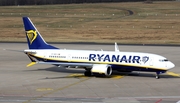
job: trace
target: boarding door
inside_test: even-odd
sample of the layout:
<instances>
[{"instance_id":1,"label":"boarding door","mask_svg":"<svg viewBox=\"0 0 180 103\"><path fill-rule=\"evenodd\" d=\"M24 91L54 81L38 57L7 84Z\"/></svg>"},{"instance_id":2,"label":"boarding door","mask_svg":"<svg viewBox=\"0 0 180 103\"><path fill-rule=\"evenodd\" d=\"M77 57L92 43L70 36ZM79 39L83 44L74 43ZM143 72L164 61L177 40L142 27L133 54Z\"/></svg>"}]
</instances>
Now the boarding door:
<instances>
[{"instance_id":1,"label":"boarding door","mask_svg":"<svg viewBox=\"0 0 180 103\"><path fill-rule=\"evenodd\" d=\"M44 61L47 61L48 55L46 52L43 52L42 54L44 58Z\"/></svg>"},{"instance_id":2,"label":"boarding door","mask_svg":"<svg viewBox=\"0 0 180 103\"><path fill-rule=\"evenodd\" d=\"M71 54L68 54L67 58L69 63L70 62L71 62L72 57Z\"/></svg>"},{"instance_id":3,"label":"boarding door","mask_svg":"<svg viewBox=\"0 0 180 103\"><path fill-rule=\"evenodd\" d=\"M152 66L153 66L153 58L150 58L149 65Z\"/></svg>"}]
</instances>

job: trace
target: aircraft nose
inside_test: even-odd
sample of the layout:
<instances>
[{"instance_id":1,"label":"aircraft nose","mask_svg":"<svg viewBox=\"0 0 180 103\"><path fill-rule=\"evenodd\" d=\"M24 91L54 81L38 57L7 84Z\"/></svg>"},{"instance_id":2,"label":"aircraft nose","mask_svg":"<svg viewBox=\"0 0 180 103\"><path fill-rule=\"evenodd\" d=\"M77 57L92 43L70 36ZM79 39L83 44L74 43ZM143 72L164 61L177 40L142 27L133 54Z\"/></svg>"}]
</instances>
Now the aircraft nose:
<instances>
[{"instance_id":1,"label":"aircraft nose","mask_svg":"<svg viewBox=\"0 0 180 103\"><path fill-rule=\"evenodd\" d=\"M169 62L168 65L168 69L174 68L175 66L176 65L171 62Z\"/></svg>"}]
</instances>

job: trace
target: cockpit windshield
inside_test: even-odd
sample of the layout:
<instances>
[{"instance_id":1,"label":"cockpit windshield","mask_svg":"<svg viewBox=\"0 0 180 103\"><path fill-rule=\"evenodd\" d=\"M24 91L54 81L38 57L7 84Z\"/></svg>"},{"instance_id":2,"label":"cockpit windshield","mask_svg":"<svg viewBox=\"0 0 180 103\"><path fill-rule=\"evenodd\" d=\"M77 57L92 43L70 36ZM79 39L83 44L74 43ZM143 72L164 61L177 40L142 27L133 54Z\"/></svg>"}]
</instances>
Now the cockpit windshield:
<instances>
[{"instance_id":1,"label":"cockpit windshield","mask_svg":"<svg viewBox=\"0 0 180 103\"><path fill-rule=\"evenodd\" d=\"M159 61L162 62L166 62L170 60L166 59L160 59Z\"/></svg>"}]
</instances>

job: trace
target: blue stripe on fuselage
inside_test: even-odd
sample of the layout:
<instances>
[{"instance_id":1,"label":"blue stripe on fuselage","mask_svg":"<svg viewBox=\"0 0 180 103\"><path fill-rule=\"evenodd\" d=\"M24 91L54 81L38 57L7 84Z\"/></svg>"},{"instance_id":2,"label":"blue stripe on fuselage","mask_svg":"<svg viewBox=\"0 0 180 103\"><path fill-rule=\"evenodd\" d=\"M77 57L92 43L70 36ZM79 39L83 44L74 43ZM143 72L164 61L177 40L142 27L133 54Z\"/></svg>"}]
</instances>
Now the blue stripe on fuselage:
<instances>
[{"instance_id":1,"label":"blue stripe on fuselage","mask_svg":"<svg viewBox=\"0 0 180 103\"><path fill-rule=\"evenodd\" d=\"M110 64L113 70L117 70L122 71L120 70L124 71L122 70L133 71L149 71L154 72L161 71L159 72L164 72L167 70L164 70L156 68L153 68L149 67L151 68L143 67L139 67L141 66L136 67L131 65L132 66L128 65L130 66L126 65L118 65ZM56 63L61 62L67 63L66 62L68 61L59 60L47 59L49 58L45 59L40 57L38 57L34 55L29 54L31 55L30 56L35 58L39 61L50 62L58 62ZM73 61L75 62L70 62L73 63L90 63L88 62L83 62ZM114 57L112 57L117 59L118 57L119 56L120 58L120 55L115 56ZM131 58L130 55L129 57ZM135 58L137 58L136 56Z\"/></svg>"}]
</instances>

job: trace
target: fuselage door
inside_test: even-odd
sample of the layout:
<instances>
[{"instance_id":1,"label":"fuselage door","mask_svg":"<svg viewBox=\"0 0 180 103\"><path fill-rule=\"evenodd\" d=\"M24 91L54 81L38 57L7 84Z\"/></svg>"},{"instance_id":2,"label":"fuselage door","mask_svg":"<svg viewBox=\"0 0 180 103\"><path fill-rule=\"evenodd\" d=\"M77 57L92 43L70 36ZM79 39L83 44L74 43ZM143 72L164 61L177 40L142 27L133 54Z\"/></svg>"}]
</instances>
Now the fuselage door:
<instances>
[{"instance_id":1,"label":"fuselage door","mask_svg":"<svg viewBox=\"0 0 180 103\"><path fill-rule=\"evenodd\" d=\"M71 54L68 54L67 58L69 62L70 62L72 58L71 59Z\"/></svg>"},{"instance_id":2,"label":"fuselage door","mask_svg":"<svg viewBox=\"0 0 180 103\"><path fill-rule=\"evenodd\" d=\"M152 66L153 66L153 58L150 58L149 65Z\"/></svg>"}]
</instances>

